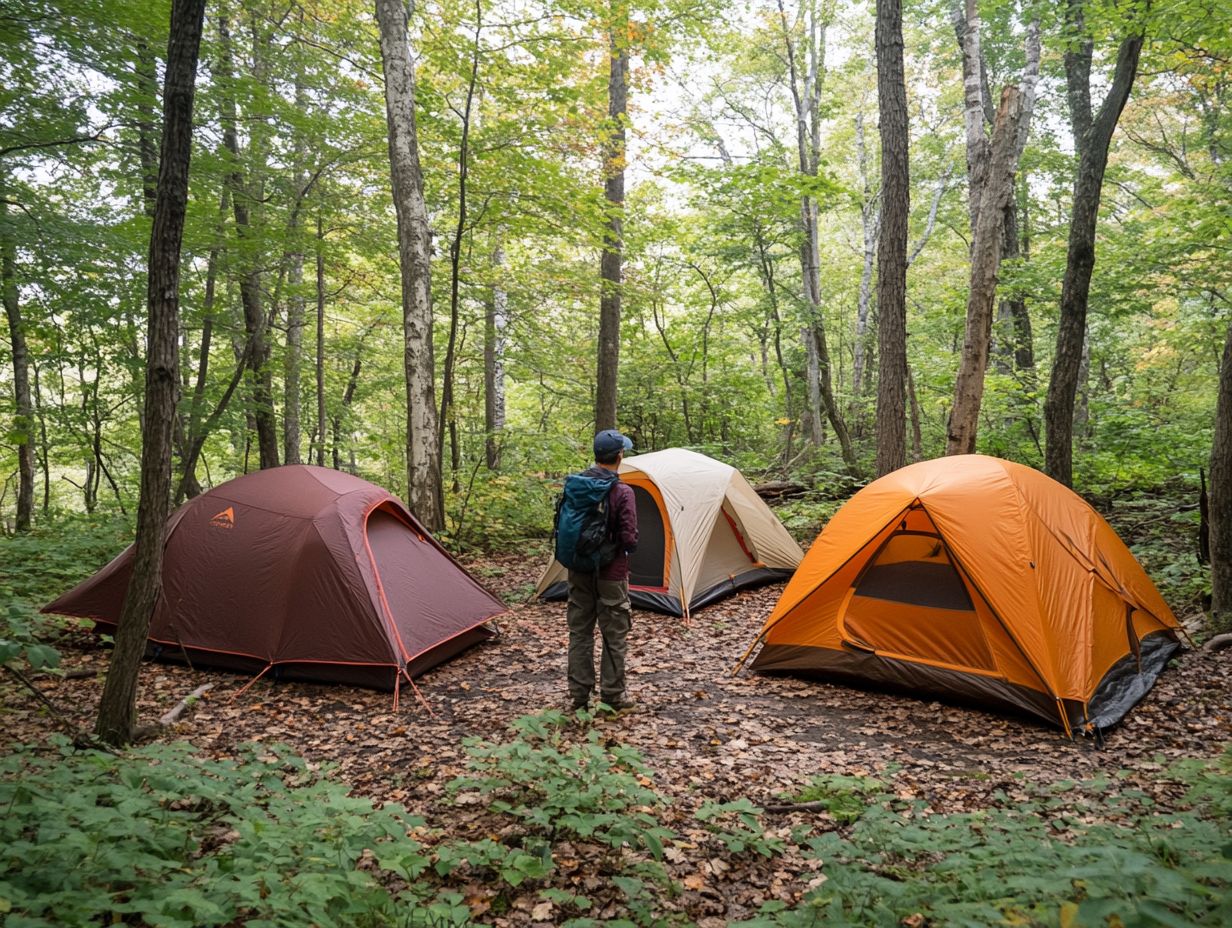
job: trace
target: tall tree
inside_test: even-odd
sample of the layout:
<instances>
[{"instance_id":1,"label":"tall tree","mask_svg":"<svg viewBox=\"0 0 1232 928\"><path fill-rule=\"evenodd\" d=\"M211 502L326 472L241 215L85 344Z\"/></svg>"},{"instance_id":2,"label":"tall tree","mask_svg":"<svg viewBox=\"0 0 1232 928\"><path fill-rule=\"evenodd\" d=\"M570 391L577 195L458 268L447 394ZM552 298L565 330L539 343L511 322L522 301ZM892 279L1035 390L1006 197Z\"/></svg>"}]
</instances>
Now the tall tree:
<instances>
[{"instance_id":1,"label":"tall tree","mask_svg":"<svg viewBox=\"0 0 1232 928\"><path fill-rule=\"evenodd\" d=\"M500 438L505 426L506 415L504 359L506 348L508 317L508 295L503 277L506 271L504 249L498 236L491 253L493 280L486 307L484 337L484 422L486 463L489 469L496 470L500 465Z\"/></svg>"},{"instance_id":2,"label":"tall tree","mask_svg":"<svg viewBox=\"0 0 1232 928\"><path fill-rule=\"evenodd\" d=\"M970 279L968 293L966 327L948 429L946 454L974 454L990 344L992 323L1006 209L1013 187L1015 137L1023 106L1023 96L1015 85L1006 85L997 113L972 239Z\"/></svg>"},{"instance_id":3,"label":"tall tree","mask_svg":"<svg viewBox=\"0 0 1232 928\"><path fill-rule=\"evenodd\" d=\"M407 419L408 504L429 530L436 531L444 526L443 490L441 481L439 427L435 397L433 346L433 319L430 287L431 231L424 198L415 109L415 77L407 30L411 10L399 0L375 0L384 77L393 199L397 218L403 318Z\"/></svg>"},{"instance_id":4,"label":"tall tree","mask_svg":"<svg viewBox=\"0 0 1232 928\"><path fill-rule=\"evenodd\" d=\"M1055 355L1045 405L1045 468L1048 475L1069 487L1072 483L1072 451L1073 417L1086 331L1087 304L1095 260L1095 237L1103 182L1112 135L1133 87L1144 39L1144 26L1137 18L1142 12L1141 2L1129 6L1126 37L1120 42L1111 83L1097 112L1092 113L1091 82L1094 42L1085 24L1086 0L1067 0L1067 24L1072 35L1064 56L1069 113L1076 154L1072 204Z\"/></svg>"},{"instance_id":5,"label":"tall tree","mask_svg":"<svg viewBox=\"0 0 1232 928\"><path fill-rule=\"evenodd\" d=\"M451 471L455 492L458 488L461 461L454 398L456 361L461 305L460 291L462 272L461 264L464 241L468 231L468 184L470 168L470 142L473 125L476 118L476 93L483 47L482 43L483 15L482 0L475 0L474 8L475 16L468 76L461 108L453 107L458 114L461 130L457 159L458 174L457 189L457 219L449 250L450 273L449 325L442 374L440 417L443 432L448 429L451 453Z\"/></svg>"},{"instance_id":6,"label":"tall tree","mask_svg":"<svg viewBox=\"0 0 1232 928\"><path fill-rule=\"evenodd\" d=\"M877 254L877 280L879 376L876 415L876 473L883 476L905 464L907 364L906 347L906 286L909 203L908 110L905 84L901 0L877 0L875 35L880 126L882 186L881 225Z\"/></svg>"},{"instance_id":7,"label":"tall tree","mask_svg":"<svg viewBox=\"0 0 1232 928\"><path fill-rule=\"evenodd\" d=\"M806 192L800 199L800 255L805 306L809 320L801 336L807 354L812 441L819 444L822 436L821 415L824 410L839 442L841 454L848 471L854 475L859 473L859 466L846 423L834 393L831 363L823 314L820 272L820 216L816 197ZM817 178L820 172L821 154L822 92L825 81L828 14L813 0L803 4L796 24L789 22L784 4L778 0L778 16L786 59L794 114L798 171L806 178Z\"/></svg>"},{"instance_id":8,"label":"tall tree","mask_svg":"<svg viewBox=\"0 0 1232 928\"><path fill-rule=\"evenodd\" d=\"M258 437L259 465L262 469L279 466L279 443L273 405L273 393L267 318L264 306L261 259L254 252L253 240L257 234L253 221L253 207L264 203L263 186L254 175L262 167L257 163L264 158L264 146L256 143L264 137L264 132L255 132L249 150L251 170L246 174L239 143L234 56L229 22L225 11L218 20L222 52L221 59L223 79L231 85L222 92L223 141L231 160L227 181L229 186L236 233L244 266L240 272L239 287L244 316L247 345L243 350L252 378L252 417ZM260 41L254 35L254 55L257 72L262 70ZM263 120L257 119L255 125L262 126Z\"/></svg>"},{"instance_id":9,"label":"tall tree","mask_svg":"<svg viewBox=\"0 0 1232 928\"><path fill-rule=\"evenodd\" d=\"M1015 205L1013 200L1014 178L1027 137L1035 100L1040 56L1039 24L1033 19L1027 26L1025 61L1019 85L1007 84L995 114L991 116L987 71L981 38L982 26L977 0L967 0L953 8L952 17L962 56L969 194L968 207L972 237L966 327L948 428L946 454L974 453L992 333L992 318L1000 263L1007 250L1005 229ZM1009 247L1016 248L1016 239Z\"/></svg>"},{"instance_id":10,"label":"tall tree","mask_svg":"<svg viewBox=\"0 0 1232 928\"><path fill-rule=\"evenodd\" d=\"M7 190L0 183L0 291L9 328L14 380L14 417L11 433L17 444L18 467L18 487L15 526L17 532L29 531L33 518L35 473L34 450L34 406L30 385L30 363L25 328L20 302L17 278L16 246L9 224Z\"/></svg>"},{"instance_id":11,"label":"tall tree","mask_svg":"<svg viewBox=\"0 0 1232 928\"><path fill-rule=\"evenodd\" d=\"M203 24L205 0L173 0L163 95L163 127L154 217L149 246L147 292L148 322L145 395L146 428L143 434L140 497L133 571L119 621L96 726L96 734L107 743L121 744L131 740L136 712L136 687L152 614L161 593L161 565L170 498L172 430L179 390L178 359L180 255L187 203L196 71Z\"/></svg>"},{"instance_id":12,"label":"tall tree","mask_svg":"<svg viewBox=\"0 0 1232 928\"><path fill-rule=\"evenodd\" d=\"M625 196L626 138L627 103L630 61L629 36L629 9L627 0L612 0L609 8L608 41L609 47L608 122L605 127L603 151L604 191L608 211L600 264L601 283L594 425L596 431L615 427L617 423L617 400L622 302L623 264L623 216Z\"/></svg>"},{"instance_id":13,"label":"tall tree","mask_svg":"<svg viewBox=\"0 0 1232 928\"><path fill-rule=\"evenodd\" d=\"M1227 330L1220 369L1214 435L1209 462L1210 478L1209 507L1210 533L1210 553L1212 572L1212 617L1216 631L1232 631L1232 321Z\"/></svg>"}]
</instances>

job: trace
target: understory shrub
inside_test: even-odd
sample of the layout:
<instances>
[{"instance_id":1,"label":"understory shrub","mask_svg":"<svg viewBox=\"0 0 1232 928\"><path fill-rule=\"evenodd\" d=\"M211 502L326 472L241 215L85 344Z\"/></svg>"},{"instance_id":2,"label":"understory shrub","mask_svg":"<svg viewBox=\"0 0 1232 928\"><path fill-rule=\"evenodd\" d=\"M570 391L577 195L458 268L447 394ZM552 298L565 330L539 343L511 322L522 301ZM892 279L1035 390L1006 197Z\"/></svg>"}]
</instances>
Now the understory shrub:
<instances>
[{"instance_id":1,"label":"understory shrub","mask_svg":"<svg viewBox=\"0 0 1232 928\"><path fill-rule=\"evenodd\" d=\"M1190 784L1186 811L1160 814L1149 796L1107 777L1086 783L1066 782L1036 787L1028 801L1012 801L1002 793L991 808L969 813L933 814L924 802L902 802L887 794L873 797L848 832L830 832L806 841L806 851L816 864L815 886L795 909L773 902L743 926L866 926L935 925L968 926L1006 925L1066 928L1142 928L1232 924L1232 746L1214 763L1189 762L1172 770Z\"/></svg>"},{"instance_id":2,"label":"understory shrub","mask_svg":"<svg viewBox=\"0 0 1232 928\"><path fill-rule=\"evenodd\" d=\"M604 741L604 730L586 717L546 712L517 720L507 740L467 742L470 772L446 785L453 802L484 810L467 835L431 828L401 805L348 796L347 788L285 748L247 744L230 760L207 759L183 744L145 747L120 754L75 750L62 738L38 748L20 747L0 761L0 923L9 928L58 925L285 926L422 928L469 924L479 911L497 915L531 899L564 926L669 926L690 924L684 898L664 863L692 847L661 823L669 811L638 751ZM1232 748L1216 761L1186 761L1161 774L1188 785L1182 810L1164 813L1121 777L1046 785L1024 783L1014 797L995 792L983 811L939 814L922 801L900 800L887 784L867 778L817 777L795 799L823 804L829 816L768 835L760 808L748 800L700 801L694 815L708 835L705 854L764 868L794 844L812 868L796 875L807 888L799 905L770 902L746 926L1006 925L1095 928L1232 924L1232 754ZM485 887L479 909L474 887Z\"/></svg>"}]
</instances>

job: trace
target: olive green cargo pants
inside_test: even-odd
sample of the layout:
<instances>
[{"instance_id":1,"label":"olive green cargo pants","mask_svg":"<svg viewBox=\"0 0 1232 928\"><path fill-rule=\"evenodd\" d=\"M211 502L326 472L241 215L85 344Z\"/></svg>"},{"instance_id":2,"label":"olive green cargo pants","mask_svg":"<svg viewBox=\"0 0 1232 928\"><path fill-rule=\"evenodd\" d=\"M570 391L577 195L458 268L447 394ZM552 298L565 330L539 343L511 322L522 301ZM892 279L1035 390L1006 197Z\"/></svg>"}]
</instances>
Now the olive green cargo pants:
<instances>
[{"instance_id":1,"label":"olive green cargo pants","mask_svg":"<svg viewBox=\"0 0 1232 928\"><path fill-rule=\"evenodd\" d=\"M625 674L626 640L631 627L631 612L627 580L602 580L592 573L570 571L568 577L569 594L567 616L569 632L568 681L570 695L575 708L587 703L595 687L594 646L594 630L597 624L602 640L599 693L602 702L615 706L625 702Z\"/></svg>"}]
</instances>

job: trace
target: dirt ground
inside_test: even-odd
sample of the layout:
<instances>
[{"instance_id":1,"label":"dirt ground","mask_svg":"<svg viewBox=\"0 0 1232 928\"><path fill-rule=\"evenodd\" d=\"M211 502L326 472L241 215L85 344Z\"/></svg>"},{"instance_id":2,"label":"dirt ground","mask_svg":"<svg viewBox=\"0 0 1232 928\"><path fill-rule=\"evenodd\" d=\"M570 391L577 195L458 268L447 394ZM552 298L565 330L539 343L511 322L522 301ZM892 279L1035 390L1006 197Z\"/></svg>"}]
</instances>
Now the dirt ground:
<instances>
[{"instance_id":1,"label":"dirt ground","mask_svg":"<svg viewBox=\"0 0 1232 928\"><path fill-rule=\"evenodd\" d=\"M1026 782L1052 782L1126 769L1132 784L1153 794L1164 809L1175 803L1181 791L1163 772L1177 758L1215 756L1232 737L1232 651L1210 654L1186 650L1165 670L1155 688L1099 746L1089 737L1070 741L1059 730L1034 722L936 702L790 678L730 672L781 592L781 584L743 593L701 611L686 628L679 619L635 611L628 666L629 688L641 711L603 724L606 738L639 748L653 772L654 787L671 801L667 824L685 829L701 800L774 803L820 774L883 776L900 796L923 799L940 812L985 806L994 790L1014 797ZM422 676L418 687L431 712L404 691L400 712L394 713L390 694L340 686L261 681L238 695L248 680L233 674L166 664L146 665L139 696L142 721L152 721L203 682L214 682L214 689L162 737L188 740L207 753L224 754L243 741L284 742L315 762L331 761L358 794L398 800L433 823L450 819L443 802L445 782L464 771L464 737L499 738L510 719L547 708L565 708L565 628L563 603L515 605L500 621L501 636ZM7 683L0 685L0 725L5 743L38 741L55 727L30 695ZM60 680L44 676L38 685L74 724L88 730L102 689L102 675ZM506 600L524 596L542 565L515 556L471 561L469 567ZM737 893L724 894L693 912L723 923L771 895L789 899L799 893L768 873ZM105 666L105 653L85 644L64 654L67 670Z\"/></svg>"}]
</instances>

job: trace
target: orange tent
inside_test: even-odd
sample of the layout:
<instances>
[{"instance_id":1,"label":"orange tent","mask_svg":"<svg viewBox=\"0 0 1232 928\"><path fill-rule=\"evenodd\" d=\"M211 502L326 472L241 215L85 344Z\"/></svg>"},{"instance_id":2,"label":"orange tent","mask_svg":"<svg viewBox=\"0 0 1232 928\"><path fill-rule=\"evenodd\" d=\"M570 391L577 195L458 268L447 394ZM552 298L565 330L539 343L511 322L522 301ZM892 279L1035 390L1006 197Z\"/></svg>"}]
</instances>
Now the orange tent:
<instances>
[{"instance_id":1,"label":"orange tent","mask_svg":"<svg viewBox=\"0 0 1232 928\"><path fill-rule=\"evenodd\" d=\"M862 489L838 511L813 544L746 656L761 642L753 669L792 672L948 696L1030 712L1065 728L1101 729L1115 723L1145 694L1179 645L1177 620L1137 561L1107 522L1074 492L1031 468L983 455L964 455L918 463L893 472Z\"/></svg>"}]
</instances>

